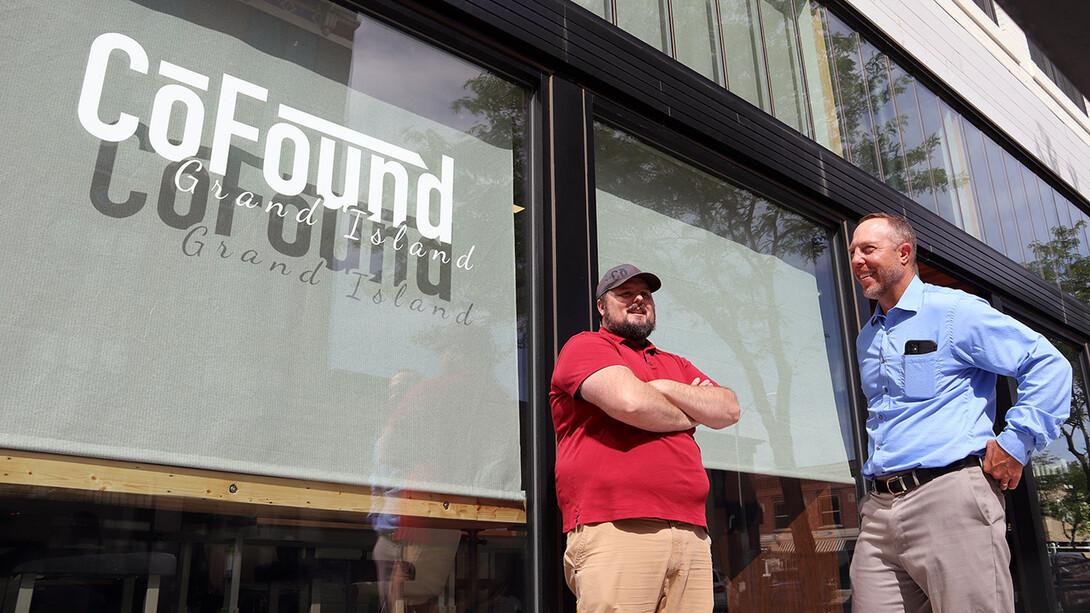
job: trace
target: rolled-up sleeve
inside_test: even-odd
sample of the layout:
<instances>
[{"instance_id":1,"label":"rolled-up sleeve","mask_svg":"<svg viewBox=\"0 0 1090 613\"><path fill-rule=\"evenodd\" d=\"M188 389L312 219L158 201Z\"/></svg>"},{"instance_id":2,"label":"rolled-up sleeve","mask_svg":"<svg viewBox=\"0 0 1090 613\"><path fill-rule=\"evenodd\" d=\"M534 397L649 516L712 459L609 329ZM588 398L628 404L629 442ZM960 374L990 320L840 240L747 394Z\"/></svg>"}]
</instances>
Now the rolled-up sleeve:
<instances>
[{"instance_id":1,"label":"rolled-up sleeve","mask_svg":"<svg viewBox=\"0 0 1090 613\"><path fill-rule=\"evenodd\" d=\"M1025 466L1032 452L1041 450L1060 435L1060 428L1069 415L1072 390L1072 367L1066 358L1044 337L1016 320L999 312L979 298L967 297L956 308L952 322L955 348L959 358L972 366L1017 380L1017 399L1006 415L1006 425L997 438L999 445Z\"/></svg>"}]
</instances>

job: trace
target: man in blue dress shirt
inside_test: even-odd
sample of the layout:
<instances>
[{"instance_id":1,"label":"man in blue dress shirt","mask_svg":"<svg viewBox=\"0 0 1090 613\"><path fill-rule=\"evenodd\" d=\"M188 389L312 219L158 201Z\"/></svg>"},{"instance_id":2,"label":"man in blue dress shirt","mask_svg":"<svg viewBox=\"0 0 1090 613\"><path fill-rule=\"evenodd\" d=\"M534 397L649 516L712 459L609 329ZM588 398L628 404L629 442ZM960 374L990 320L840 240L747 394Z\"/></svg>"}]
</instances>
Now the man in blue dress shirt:
<instances>
[{"instance_id":1,"label":"man in blue dress shirt","mask_svg":"<svg viewBox=\"0 0 1090 613\"><path fill-rule=\"evenodd\" d=\"M862 469L870 490L861 507L861 526L851 567L853 610L857 613L899 611L971 612L1014 612L1014 603L1006 533L1004 490L1016 488L1031 454L1056 438L1070 410L1072 370L1065 358L1041 335L992 308L987 302L964 292L923 283L917 276L915 234L907 221L894 215L874 214L862 218L849 247L852 271L865 295L879 304L856 339L863 390L867 398L868 458ZM997 437L993 431L997 374L1017 379L1017 402L1007 412L1005 426Z\"/></svg>"}]
</instances>

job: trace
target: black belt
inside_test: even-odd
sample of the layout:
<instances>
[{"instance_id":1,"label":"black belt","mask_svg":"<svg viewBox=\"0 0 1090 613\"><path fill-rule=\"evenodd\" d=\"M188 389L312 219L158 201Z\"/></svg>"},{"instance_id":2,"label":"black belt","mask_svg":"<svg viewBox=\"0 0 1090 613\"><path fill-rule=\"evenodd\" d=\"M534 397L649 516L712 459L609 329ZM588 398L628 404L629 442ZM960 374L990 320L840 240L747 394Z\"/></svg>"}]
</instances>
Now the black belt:
<instances>
[{"instance_id":1,"label":"black belt","mask_svg":"<svg viewBox=\"0 0 1090 613\"><path fill-rule=\"evenodd\" d=\"M943 467L931 468L920 468L881 477L877 477L872 480L870 486L870 491L876 493L903 495L929 482L942 475L971 466L979 466L981 462L980 457L976 455L971 455Z\"/></svg>"}]
</instances>

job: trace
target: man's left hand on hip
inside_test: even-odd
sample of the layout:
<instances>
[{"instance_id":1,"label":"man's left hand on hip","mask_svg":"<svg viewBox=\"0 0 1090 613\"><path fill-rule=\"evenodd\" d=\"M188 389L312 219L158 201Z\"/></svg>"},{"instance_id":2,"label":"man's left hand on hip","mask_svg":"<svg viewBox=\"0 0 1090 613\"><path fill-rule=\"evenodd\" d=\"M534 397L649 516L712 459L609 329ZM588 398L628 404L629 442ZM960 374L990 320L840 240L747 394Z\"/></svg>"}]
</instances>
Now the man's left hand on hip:
<instances>
[{"instance_id":1,"label":"man's left hand on hip","mask_svg":"<svg viewBox=\"0 0 1090 613\"><path fill-rule=\"evenodd\" d=\"M984 472L996 480L1002 490L1008 490L1016 488L1022 477L1023 465L1000 446L996 440L992 439L987 442L985 455L982 467Z\"/></svg>"}]
</instances>

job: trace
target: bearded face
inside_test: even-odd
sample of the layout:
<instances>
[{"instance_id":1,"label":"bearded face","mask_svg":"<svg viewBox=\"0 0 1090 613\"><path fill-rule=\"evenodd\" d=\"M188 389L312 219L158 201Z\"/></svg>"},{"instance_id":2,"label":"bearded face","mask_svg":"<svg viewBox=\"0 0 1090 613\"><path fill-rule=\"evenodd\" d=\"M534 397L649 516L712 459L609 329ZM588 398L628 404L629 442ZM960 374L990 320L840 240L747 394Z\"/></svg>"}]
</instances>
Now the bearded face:
<instances>
[{"instance_id":1,"label":"bearded face","mask_svg":"<svg viewBox=\"0 0 1090 613\"><path fill-rule=\"evenodd\" d=\"M643 279L634 278L608 292L598 301L598 308L602 318L602 327L619 336L638 342L643 343L655 328L655 305L648 285Z\"/></svg>"}]
</instances>

